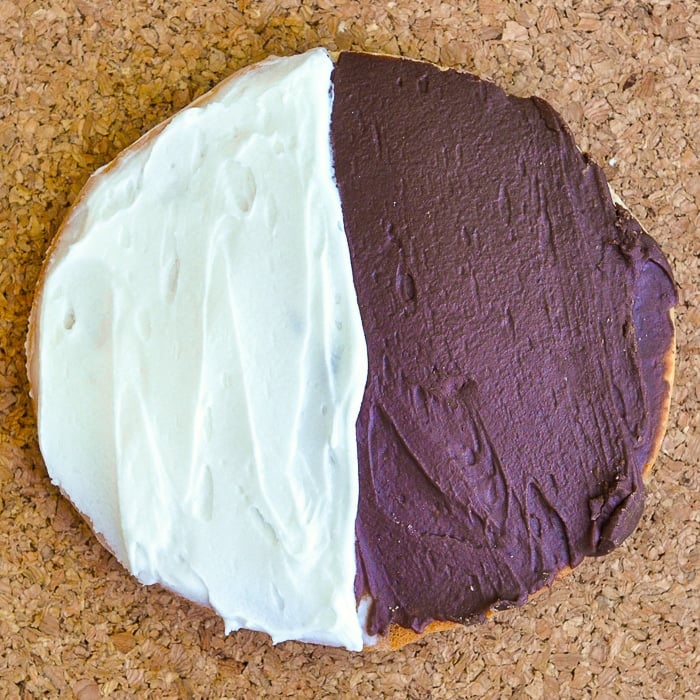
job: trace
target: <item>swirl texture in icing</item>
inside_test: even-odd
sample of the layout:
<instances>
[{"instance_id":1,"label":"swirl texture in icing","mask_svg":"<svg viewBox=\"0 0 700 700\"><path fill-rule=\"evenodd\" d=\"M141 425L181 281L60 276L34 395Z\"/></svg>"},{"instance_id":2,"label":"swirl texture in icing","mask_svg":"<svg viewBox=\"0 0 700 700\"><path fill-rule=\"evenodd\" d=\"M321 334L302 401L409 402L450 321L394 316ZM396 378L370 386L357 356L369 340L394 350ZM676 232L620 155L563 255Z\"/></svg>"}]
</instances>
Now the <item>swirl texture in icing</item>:
<instances>
[{"instance_id":1,"label":"swirl texture in icing","mask_svg":"<svg viewBox=\"0 0 700 700\"><path fill-rule=\"evenodd\" d=\"M244 627L268 632L275 642L291 639L362 648L353 587L355 568L354 530L358 487L355 424L366 376L366 354L329 144L332 60L324 50L285 59L270 59L237 74L123 154L88 185L58 239L47 266L36 314L39 351L31 371L37 395L40 443L50 474L94 525L118 558L144 583L159 583L220 613L228 630Z\"/></svg>"}]
</instances>

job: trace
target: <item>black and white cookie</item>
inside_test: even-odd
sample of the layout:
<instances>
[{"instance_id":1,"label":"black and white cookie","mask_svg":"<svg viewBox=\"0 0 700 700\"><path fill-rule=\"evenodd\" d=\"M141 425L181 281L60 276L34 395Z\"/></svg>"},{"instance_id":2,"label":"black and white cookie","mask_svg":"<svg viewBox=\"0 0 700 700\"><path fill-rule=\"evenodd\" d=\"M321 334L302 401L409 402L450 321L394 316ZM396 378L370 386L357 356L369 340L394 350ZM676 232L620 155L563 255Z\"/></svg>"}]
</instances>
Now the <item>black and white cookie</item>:
<instances>
[{"instance_id":1,"label":"black and white cookie","mask_svg":"<svg viewBox=\"0 0 700 700\"><path fill-rule=\"evenodd\" d=\"M668 264L656 244L611 194L601 170L579 152L559 115L543 100L510 97L492 83L420 62L344 52L335 60L318 48L296 57L269 59L238 73L149 133L90 179L49 250L33 308L28 341L28 369L38 417L40 445L50 474L119 560L143 583L157 583L220 613L228 631L244 627L268 632L275 642L292 639L353 648L385 641L396 645L440 622L475 622L492 609L517 604L589 555L606 554L632 532L643 510L645 474L656 456L667 416L673 365L675 287Z\"/></svg>"}]
</instances>

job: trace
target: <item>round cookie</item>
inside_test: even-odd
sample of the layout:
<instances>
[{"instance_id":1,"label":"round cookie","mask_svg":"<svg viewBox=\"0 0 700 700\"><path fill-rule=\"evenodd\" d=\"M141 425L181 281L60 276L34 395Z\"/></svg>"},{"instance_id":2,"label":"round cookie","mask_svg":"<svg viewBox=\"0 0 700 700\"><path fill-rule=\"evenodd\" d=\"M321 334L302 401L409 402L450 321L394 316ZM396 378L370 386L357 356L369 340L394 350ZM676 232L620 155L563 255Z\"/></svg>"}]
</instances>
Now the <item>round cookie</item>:
<instances>
[{"instance_id":1,"label":"round cookie","mask_svg":"<svg viewBox=\"0 0 700 700\"><path fill-rule=\"evenodd\" d=\"M144 583L158 582L221 613L228 630L244 627L266 631L277 641L296 639L360 649L363 644L398 646L424 632L481 619L493 609L518 604L588 556L606 553L634 530L643 506L644 479L659 447L668 411L673 365L673 276L660 250L609 192L602 171L579 152L559 116L543 100L514 98L473 76L413 61L341 52L334 67L327 52L316 50L294 58L269 60L238 74L146 136L90 180L52 246L37 293L28 338L29 373L38 416L40 442L49 472L124 565Z\"/></svg>"}]
</instances>

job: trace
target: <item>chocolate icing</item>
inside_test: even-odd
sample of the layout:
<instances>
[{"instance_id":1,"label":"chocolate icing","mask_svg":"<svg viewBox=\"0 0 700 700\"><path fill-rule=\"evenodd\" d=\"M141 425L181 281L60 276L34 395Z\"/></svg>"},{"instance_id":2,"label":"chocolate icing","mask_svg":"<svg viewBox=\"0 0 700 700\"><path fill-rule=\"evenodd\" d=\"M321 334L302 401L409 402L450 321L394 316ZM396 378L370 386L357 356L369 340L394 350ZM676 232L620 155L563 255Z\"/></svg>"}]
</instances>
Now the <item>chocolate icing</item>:
<instances>
[{"instance_id":1,"label":"chocolate icing","mask_svg":"<svg viewBox=\"0 0 700 700\"><path fill-rule=\"evenodd\" d=\"M665 373L674 335L668 309L677 302L670 267L654 242L624 210L613 205L603 172L578 151L559 115L543 100L516 98L475 77L422 63L361 54L341 53L333 78L335 92L331 136L356 286L368 346L369 377L357 426L360 474L357 595L370 594L374 601L367 627L370 633L385 632L391 622L420 631L433 619L463 621L479 620L489 608L516 605L585 556L607 553L634 530L644 506L643 468L652 455L669 389Z\"/></svg>"}]
</instances>

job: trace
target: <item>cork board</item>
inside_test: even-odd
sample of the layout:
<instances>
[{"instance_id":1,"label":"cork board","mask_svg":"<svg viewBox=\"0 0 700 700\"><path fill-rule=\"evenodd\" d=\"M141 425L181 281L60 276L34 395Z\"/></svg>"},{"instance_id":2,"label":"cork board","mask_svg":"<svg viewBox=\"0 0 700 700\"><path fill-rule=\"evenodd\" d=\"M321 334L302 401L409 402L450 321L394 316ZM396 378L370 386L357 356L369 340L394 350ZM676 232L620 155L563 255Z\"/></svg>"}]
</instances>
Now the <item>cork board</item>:
<instances>
[{"instance_id":1,"label":"cork board","mask_svg":"<svg viewBox=\"0 0 700 700\"><path fill-rule=\"evenodd\" d=\"M0 561L0 696L7 698L254 698L258 697L519 698L595 697L700 698L700 549L698 539L700 508L700 215L700 10L694 0L638 2L609 0L519 3L500 0L455 3L421 0L374 3L368 1L210 0L204 3L125 0L117 4L95 0L0 0ZM272 54L293 54L318 45L402 54L476 72L516 94L543 96L565 115L581 147L603 166L612 185L659 242L673 265L680 291L676 380L669 427L649 490L647 506L640 528L620 549L605 559L585 562L572 575L519 610L500 613L484 625L438 634L396 652L355 653L294 643L273 647L264 635L245 631L225 637L217 617L156 587L142 588L114 561L49 481L39 451L24 369L24 340L34 284L48 243L88 175L147 130L236 69Z\"/></svg>"}]
</instances>

